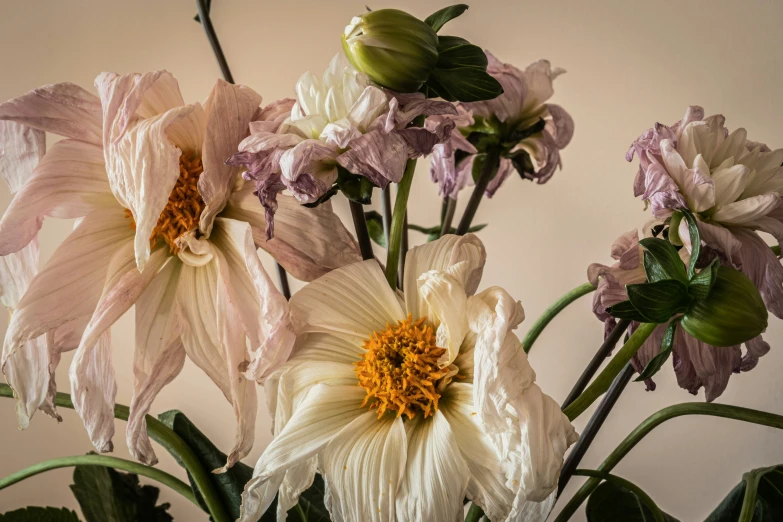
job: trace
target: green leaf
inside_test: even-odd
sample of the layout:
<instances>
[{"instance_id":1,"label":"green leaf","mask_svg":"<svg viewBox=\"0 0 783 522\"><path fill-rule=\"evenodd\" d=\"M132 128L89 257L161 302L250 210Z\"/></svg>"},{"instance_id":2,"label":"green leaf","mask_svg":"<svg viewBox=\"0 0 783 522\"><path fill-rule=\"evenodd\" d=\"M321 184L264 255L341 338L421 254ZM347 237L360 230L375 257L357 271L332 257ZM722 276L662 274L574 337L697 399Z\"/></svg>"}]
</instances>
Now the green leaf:
<instances>
[{"instance_id":1,"label":"green leaf","mask_svg":"<svg viewBox=\"0 0 783 522\"><path fill-rule=\"evenodd\" d=\"M590 496L586 508L586 514L588 522L651 522L655 520L653 509L644 502L640 500L639 496L619 481L614 480L601 483ZM660 514L666 522L677 522L677 520L669 515L660 511L656 506Z\"/></svg>"},{"instance_id":2,"label":"green leaf","mask_svg":"<svg viewBox=\"0 0 783 522\"><path fill-rule=\"evenodd\" d=\"M656 238L646 238L639 241L639 244L645 249L643 260L644 269L649 283L664 280L677 280L687 285L688 279L685 266L682 261L676 249L668 242L662 239Z\"/></svg>"},{"instance_id":3,"label":"green leaf","mask_svg":"<svg viewBox=\"0 0 783 522\"><path fill-rule=\"evenodd\" d=\"M167 503L156 506L160 492L158 488L147 485L141 486L137 475L118 472L110 468L99 466L75 466L73 476L74 483L70 487L80 506L86 522L136 522L142 520L146 522L171 522L174 518L166 512L171 505Z\"/></svg>"},{"instance_id":4,"label":"green leaf","mask_svg":"<svg viewBox=\"0 0 783 522\"><path fill-rule=\"evenodd\" d=\"M81 522L76 512L64 508L44 507L26 507L2 514L0 514L0 522Z\"/></svg>"},{"instance_id":5,"label":"green leaf","mask_svg":"<svg viewBox=\"0 0 783 522\"><path fill-rule=\"evenodd\" d=\"M637 379L634 380L637 382L649 379L657 373L668 359L672 352L673 342L678 320L673 320L668 326L664 335L659 353L649 361Z\"/></svg>"},{"instance_id":6,"label":"green leaf","mask_svg":"<svg viewBox=\"0 0 783 522\"><path fill-rule=\"evenodd\" d=\"M681 211L688 224L691 246L691 256L688 268L688 277L691 278L694 276L696 266L700 253L701 244L699 228L698 227L698 223L694 215L687 209L681 209Z\"/></svg>"},{"instance_id":7,"label":"green leaf","mask_svg":"<svg viewBox=\"0 0 783 522\"><path fill-rule=\"evenodd\" d=\"M320 197L316 201L311 203L306 203L302 206L309 208L314 208L329 200L330 199L339 192L339 188L337 185L333 185Z\"/></svg>"},{"instance_id":8,"label":"green leaf","mask_svg":"<svg viewBox=\"0 0 783 522\"><path fill-rule=\"evenodd\" d=\"M465 4L456 4L439 10L429 16L424 20L436 33L449 21L461 15L467 10L469 6Z\"/></svg>"},{"instance_id":9,"label":"green leaf","mask_svg":"<svg viewBox=\"0 0 783 522\"><path fill-rule=\"evenodd\" d=\"M625 319L640 322L646 322L647 320L634 306L629 300L627 300L614 305L608 308L607 312L614 317L620 319Z\"/></svg>"},{"instance_id":10,"label":"green leaf","mask_svg":"<svg viewBox=\"0 0 783 522\"><path fill-rule=\"evenodd\" d=\"M717 258L710 263L710 265L703 269L691 279L688 290L691 295L697 299L707 299L714 283L717 278L720 265Z\"/></svg>"},{"instance_id":11,"label":"green leaf","mask_svg":"<svg viewBox=\"0 0 783 522\"><path fill-rule=\"evenodd\" d=\"M472 44L463 38L451 36L440 36L438 46L439 55L437 64L437 68L444 69L453 69L463 67L471 67L486 71L488 60L483 50L478 46Z\"/></svg>"},{"instance_id":12,"label":"green leaf","mask_svg":"<svg viewBox=\"0 0 783 522\"><path fill-rule=\"evenodd\" d=\"M341 166L338 166L338 174L337 185L344 195L350 200L364 204L370 204L374 185L366 177L351 173Z\"/></svg>"},{"instance_id":13,"label":"green leaf","mask_svg":"<svg viewBox=\"0 0 783 522\"><path fill-rule=\"evenodd\" d=\"M742 482L736 486L707 518L704 522L736 522L739 518L747 495L753 504L752 513L752 522L778 522L783 519L783 464L771 467L756 469L744 474Z\"/></svg>"},{"instance_id":14,"label":"green leaf","mask_svg":"<svg viewBox=\"0 0 783 522\"><path fill-rule=\"evenodd\" d=\"M307 517L307 522L330 522L331 520L329 513L324 503L325 489L325 485L323 479L320 474L316 474L312 486L300 495L299 504ZM296 508L288 512L288 520L297 521L301 518L297 515L294 515Z\"/></svg>"},{"instance_id":15,"label":"green leaf","mask_svg":"<svg viewBox=\"0 0 783 522\"><path fill-rule=\"evenodd\" d=\"M383 217L376 211L365 211L365 217L369 234L372 240L377 244L383 247L386 247L386 238L383 226Z\"/></svg>"},{"instance_id":16,"label":"green leaf","mask_svg":"<svg viewBox=\"0 0 783 522\"><path fill-rule=\"evenodd\" d=\"M447 69L434 68L428 80L427 84L437 95L449 101L472 102L493 99L503 93L502 85L486 71L473 67L459 67Z\"/></svg>"},{"instance_id":17,"label":"green leaf","mask_svg":"<svg viewBox=\"0 0 783 522\"><path fill-rule=\"evenodd\" d=\"M626 288L630 301L646 321L652 323L666 323L674 314L687 312L694 299L688 294L686 285L677 280L662 280L656 282L643 284L627 285Z\"/></svg>"},{"instance_id":18,"label":"green leaf","mask_svg":"<svg viewBox=\"0 0 783 522\"><path fill-rule=\"evenodd\" d=\"M679 226L683 217L683 213L679 211L675 211L672 215L669 220L668 225L668 239L671 244L675 246L683 246L682 240L679 235Z\"/></svg>"}]
</instances>

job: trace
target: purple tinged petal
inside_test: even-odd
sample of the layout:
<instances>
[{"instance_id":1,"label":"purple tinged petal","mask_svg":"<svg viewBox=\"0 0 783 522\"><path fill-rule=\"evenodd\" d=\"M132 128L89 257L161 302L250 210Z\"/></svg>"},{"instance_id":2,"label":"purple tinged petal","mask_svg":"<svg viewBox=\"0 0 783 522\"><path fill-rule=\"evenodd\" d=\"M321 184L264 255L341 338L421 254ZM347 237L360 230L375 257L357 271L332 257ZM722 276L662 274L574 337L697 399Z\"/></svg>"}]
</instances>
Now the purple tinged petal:
<instances>
[{"instance_id":1,"label":"purple tinged petal","mask_svg":"<svg viewBox=\"0 0 783 522\"><path fill-rule=\"evenodd\" d=\"M515 169L511 161L507 158L501 158L500 161L497 173L488 184L484 194L489 198L491 198L504 182L511 174Z\"/></svg>"},{"instance_id":2,"label":"purple tinged petal","mask_svg":"<svg viewBox=\"0 0 783 522\"><path fill-rule=\"evenodd\" d=\"M738 254L740 259L740 270L751 279L758 289L769 311L778 317L783 319L783 269L777 257L763 240L755 232L737 227L733 232L734 236L741 244Z\"/></svg>"},{"instance_id":3,"label":"purple tinged petal","mask_svg":"<svg viewBox=\"0 0 783 522\"><path fill-rule=\"evenodd\" d=\"M746 353L742 356L741 371L749 371L754 368L758 364L759 358L767 354L770 349L770 345L760 336L750 340L745 343L746 349Z\"/></svg>"},{"instance_id":4,"label":"purple tinged petal","mask_svg":"<svg viewBox=\"0 0 783 522\"><path fill-rule=\"evenodd\" d=\"M364 176L377 186L384 188L391 182L398 183L401 179L409 156L408 149L408 143L399 132L385 133L379 130L374 130L351 142L350 149L337 157L338 163L352 173Z\"/></svg>"},{"instance_id":5,"label":"purple tinged petal","mask_svg":"<svg viewBox=\"0 0 783 522\"><path fill-rule=\"evenodd\" d=\"M552 136L556 145L560 149L565 148L570 142L574 133L574 121L568 112L560 106L556 104L547 104L546 106L552 119L547 122L547 129Z\"/></svg>"}]
</instances>

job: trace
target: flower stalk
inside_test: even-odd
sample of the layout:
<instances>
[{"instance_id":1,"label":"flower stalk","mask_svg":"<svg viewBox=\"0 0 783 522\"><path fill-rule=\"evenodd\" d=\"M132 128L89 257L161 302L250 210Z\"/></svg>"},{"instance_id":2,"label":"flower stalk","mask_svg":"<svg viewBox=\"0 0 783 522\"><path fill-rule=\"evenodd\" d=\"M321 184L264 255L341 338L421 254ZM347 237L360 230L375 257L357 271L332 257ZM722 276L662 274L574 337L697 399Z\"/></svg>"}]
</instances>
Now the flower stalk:
<instances>
[{"instance_id":1,"label":"flower stalk","mask_svg":"<svg viewBox=\"0 0 783 522\"><path fill-rule=\"evenodd\" d=\"M476 503L472 503L465 518L465 522L479 522L484 514L483 510Z\"/></svg>"},{"instance_id":2,"label":"flower stalk","mask_svg":"<svg viewBox=\"0 0 783 522\"><path fill-rule=\"evenodd\" d=\"M456 208L457 200L447 196L444 199L445 212L443 216L441 229L440 234L440 238L450 232L452 223Z\"/></svg>"},{"instance_id":3,"label":"flower stalk","mask_svg":"<svg viewBox=\"0 0 783 522\"><path fill-rule=\"evenodd\" d=\"M403 176L398 185L391 225L387 254L386 269L385 275L389 285L393 288L397 288L397 280L403 231L406 215L407 203L409 196L416 163L416 160L410 159L407 163Z\"/></svg>"},{"instance_id":4,"label":"flower stalk","mask_svg":"<svg viewBox=\"0 0 783 522\"><path fill-rule=\"evenodd\" d=\"M478 180L476 180L475 186L456 231L456 235L464 235L468 231L489 183L497 173L500 163L500 152L496 148L492 148L487 151Z\"/></svg>"},{"instance_id":5,"label":"flower stalk","mask_svg":"<svg viewBox=\"0 0 783 522\"><path fill-rule=\"evenodd\" d=\"M528 332L522 340L522 345L525 352L528 353L539 336L550 322L563 310L569 305L578 299L596 290L595 286L588 282L574 288L562 296L545 310L543 314L535 321Z\"/></svg>"},{"instance_id":6,"label":"flower stalk","mask_svg":"<svg viewBox=\"0 0 783 522\"><path fill-rule=\"evenodd\" d=\"M355 229L357 240L359 242L360 250L363 259L366 260L373 259L374 257L371 241L367 226L366 218L364 213L364 209L362 204L356 201L350 200L349 202Z\"/></svg>"}]
</instances>

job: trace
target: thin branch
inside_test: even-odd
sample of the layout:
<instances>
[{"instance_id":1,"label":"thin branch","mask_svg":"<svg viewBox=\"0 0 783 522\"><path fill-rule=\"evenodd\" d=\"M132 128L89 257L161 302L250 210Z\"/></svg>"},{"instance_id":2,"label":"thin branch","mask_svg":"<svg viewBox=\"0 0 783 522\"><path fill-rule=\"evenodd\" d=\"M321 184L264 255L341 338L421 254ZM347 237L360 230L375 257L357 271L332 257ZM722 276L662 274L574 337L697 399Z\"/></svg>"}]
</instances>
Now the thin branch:
<instances>
[{"instance_id":1,"label":"thin branch","mask_svg":"<svg viewBox=\"0 0 783 522\"><path fill-rule=\"evenodd\" d=\"M360 203L349 199L349 204L351 211L357 238L362 256L364 260L374 259L374 256L371 241L364 212L364 206Z\"/></svg>"},{"instance_id":2,"label":"thin branch","mask_svg":"<svg viewBox=\"0 0 783 522\"><path fill-rule=\"evenodd\" d=\"M387 247L389 244L390 232L392 216L391 193L391 185L388 185L385 189L381 189L382 213L382 221Z\"/></svg>"},{"instance_id":3,"label":"thin branch","mask_svg":"<svg viewBox=\"0 0 783 522\"><path fill-rule=\"evenodd\" d=\"M456 208L457 200L447 196L444 199L445 208L445 212L442 221L440 236L441 237L449 233L451 229L452 223Z\"/></svg>"},{"instance_id":4,"label":"thin branch","mask_svg":"<svg viewBox=\"0 0 783 522\"><path fill-rule=\"evenodd\" d=\"M479 178L476 182L475 186L456 231L456 235L464 235L468 231L488 185L492 178L496 175L500 160L500 156L498 151L494 149L490 149L486 154Z\"/></svg>"}]
</instances>

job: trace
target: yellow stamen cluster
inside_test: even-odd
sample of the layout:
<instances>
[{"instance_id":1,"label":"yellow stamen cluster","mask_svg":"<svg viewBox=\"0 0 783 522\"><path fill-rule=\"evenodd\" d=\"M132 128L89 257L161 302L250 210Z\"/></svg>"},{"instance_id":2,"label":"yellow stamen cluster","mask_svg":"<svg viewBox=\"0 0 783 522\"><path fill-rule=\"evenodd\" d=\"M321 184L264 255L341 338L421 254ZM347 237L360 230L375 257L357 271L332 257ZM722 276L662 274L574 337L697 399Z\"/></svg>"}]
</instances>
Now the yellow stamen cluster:
<instances>
[{"instance_id":1,"label":"yellow stamen cluster","mask_svg":"<svg viewBox=\"0 0 783 522\"><path fill-rule=\"evenodd\" d=\"M197 228L200 216L205 204L198 190L198 181L203 169L202 161L199 155L191 153L183 153L180 157L180 173L174 188L170 193L168 202L160 215L156 225L151 234L150 239L152 245L159 240L165 241L174 255L180 250L175 241L182 235ZM132 219L131 227L136 228L130 210L126 209L126 216Z\"/></svg>"},{"instance_id":2,"label":"yellow stamen cluster","mask_svg":"<svg viewBox=\"0 0 783 522\"><path fill-rule=\"evenodd\" d=\"M369 404L370 409L377 409L379 418L388 410L396 411L398 417L404 414L410 419L421 411L426 418L438 410L439 394L436 387L437 381L448 374L448 369L439 367L437 361L447 350L437 347L434 330L425 323L425 317L414 321L409 315L406 320L399 321L396 325L387 325L386 330L374 332L364 343L362 347L366 350L361 360L355 363L359 384L368 392L361 406Z\"/></svg>"}]
</instances>

